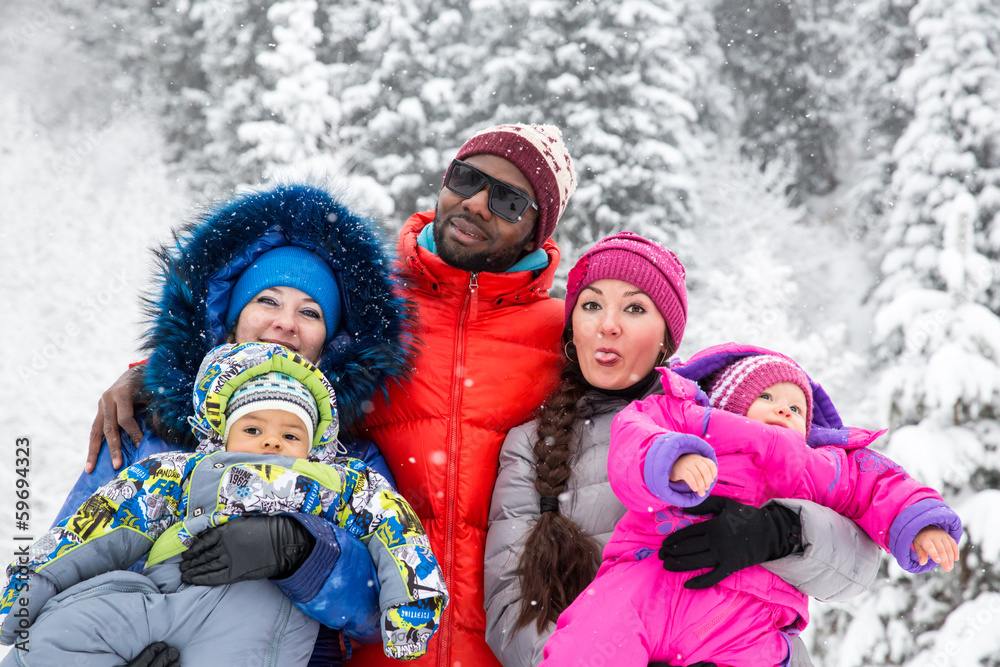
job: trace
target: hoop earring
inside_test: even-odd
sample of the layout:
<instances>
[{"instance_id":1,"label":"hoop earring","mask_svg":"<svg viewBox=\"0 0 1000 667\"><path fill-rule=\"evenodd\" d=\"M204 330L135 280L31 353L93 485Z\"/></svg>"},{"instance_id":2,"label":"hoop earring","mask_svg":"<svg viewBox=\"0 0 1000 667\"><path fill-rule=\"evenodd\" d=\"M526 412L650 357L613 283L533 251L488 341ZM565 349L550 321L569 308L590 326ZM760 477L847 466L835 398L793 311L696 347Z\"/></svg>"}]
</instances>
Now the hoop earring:
<instances>
[{"instance_id":1,"label":"hoop earring","mask_svg":"<svg viewBox=\"0 0 1000 667\"><path fill-rule=\"evenodd\" d=\"M566 358L570 361L574 363L579 363L577 358L575 356L576 348L572 341L567 341L564 344L564 354ZM570 345L574 353L574 356L571 356L570 351Z\"/></svg>"},{"instance_id":2,"label":"hoop earring","mask_svg":"<svg viewBox=\"0 0 1000 667\"><path fill-rule=\"evenodd\" d=\"M668 356L668 351L665 344L661 342L660 344L661 350L654 364L654 368L658 367L662 367Z\"/></svg>"}]
</instances>

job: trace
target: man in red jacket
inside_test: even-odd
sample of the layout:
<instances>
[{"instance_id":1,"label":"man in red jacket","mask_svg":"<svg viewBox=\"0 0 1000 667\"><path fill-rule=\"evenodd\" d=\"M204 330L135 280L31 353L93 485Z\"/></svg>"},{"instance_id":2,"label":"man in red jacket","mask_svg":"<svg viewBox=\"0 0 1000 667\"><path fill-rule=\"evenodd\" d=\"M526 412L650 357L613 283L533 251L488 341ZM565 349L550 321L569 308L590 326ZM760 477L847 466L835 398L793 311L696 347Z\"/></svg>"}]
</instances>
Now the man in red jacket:
<instances>
[{"instance_id":1,"label":"man in red jacket","mask_svg":"<svg viewBox=\"0 0 1000 667\"><path fill-rule=\"evenodd\" d=\"M387 399L378 398L361 434L378 444L403 495L411 502L422 521L448 582L450 601L427 655L415 663L439 667L500 665L485 641L483 561L490 498L496 478L499 452L508 429L525 422L555 387L561 365L562 301L548 296L560 255L550 237L576 185L572 163L556 127L503 125L480 132L464 144L448 169L435 211L419 213L409 218L400 235L398 253L404 280L403 293L417 305L415 329L422 346L408 383L390 386ZM364 646L348 664L391 664L380 652Z\"/></svg>"}]
</instances>

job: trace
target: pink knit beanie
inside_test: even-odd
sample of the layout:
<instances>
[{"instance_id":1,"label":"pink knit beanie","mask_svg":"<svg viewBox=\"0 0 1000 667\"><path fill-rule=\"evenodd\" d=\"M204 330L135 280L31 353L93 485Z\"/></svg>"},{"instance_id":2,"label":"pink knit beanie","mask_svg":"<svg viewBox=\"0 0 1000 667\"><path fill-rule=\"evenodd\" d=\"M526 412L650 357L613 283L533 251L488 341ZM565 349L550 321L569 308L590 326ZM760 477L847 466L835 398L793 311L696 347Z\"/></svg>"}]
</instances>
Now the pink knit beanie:
<instances>
[{"instance_id":1,"label":"pink knit beanie","mask_svg":"<svg viewBox=\"0 0 1000 667\"><path fill-rule=\"evenodd\" d=\"M660 244L646 239L632 232L625 231L604 238L586 252L569 272L565 305L565 320L567 324L571 321L572 312L583 288L597 280L606 279L621 280L639 288L649 296L663 317L675 346L680 345L686 324L687 302L684 267L672 252Z\"/></svg>"},{"instance_id":2,"label":"pink knit beanie","mask_svg":"<svg viewBox=\"0 0 1000 667\"><path fill-rule=\"evenodd\" d=\"M806 413L805 418L807 434L812 421L813 399L810 381L802 369L788 359L773 355L756 355L743 358L723 368L712 382L708 391L710 406L745 416L751 405L765 389L777 383L790 382L800 387L806 398Z\"/></svg>"},{"instance_id":3,"label":"pink knit beanie","mask_svg":"<svg viewBox=\"0 0 1000 667\"><path fill-rule=\"evenodd\" d=\"M531 184L539 207L535 241L532 250L537 250L552 234L576 186L575 170L559 129L551 125L524 125L506 124L489 128L476 134L463 145L455 157L460 160L479 154L490 154L509 160L520 170Z\"/></svg>"}]
</instances>

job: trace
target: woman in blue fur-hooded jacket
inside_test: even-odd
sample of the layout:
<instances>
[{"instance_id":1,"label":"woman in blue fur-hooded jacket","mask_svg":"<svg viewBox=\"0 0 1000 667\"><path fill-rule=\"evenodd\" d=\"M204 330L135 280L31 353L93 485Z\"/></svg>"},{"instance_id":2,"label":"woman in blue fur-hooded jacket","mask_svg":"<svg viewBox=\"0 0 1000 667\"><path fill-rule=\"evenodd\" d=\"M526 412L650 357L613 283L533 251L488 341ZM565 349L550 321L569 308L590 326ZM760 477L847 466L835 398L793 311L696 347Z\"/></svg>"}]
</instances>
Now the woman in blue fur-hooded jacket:
<instances>
[{"instance_id":1,"label":"woman in blue fur-hooded jacket","mask_svg":"<svg viewBox=\"0 0 1000 667\"><path fill-rule=\"evenodd\" d=\"M138 446L122 431L122 457L126 466L158 452L192 448L198 444L186 419L191 413L191 396L200 362L211 348L232 338L244 306L255 297L254 289L277 286L299 287L322 306L328 327L317 364L336 389L344 431L360 418L371 396L404 373L412 343L406 327L407 305L394 291L391 256L386 253L378 225L319 187L303 185L279 185L241 195L208 210L200 219L176 232L174 242L158 249L161 271L158 289L145 300L150 326L142 346L150 355L144 370L144 394L149 406L136 415L145 436ZM375 579L374 566L366 548L357 539L325 521L301 514L278 517L284 524L269 529L287 531L272 544L277 552L286 546L288 531L312 546L304 560L276 558L286 566L275 573L278 586L307 615L351 637L369 642L379 641L377 591L364 584ZM117 474L105 441L93 472L82 474L57 517L56 524ZM376 447L368 441L344 442L349 455L365 461L391 481L391 474ZM322 632L314 656L319 664L329 664L339 656L340 638ZM284 277L261 282L261 264ZM224 576L240 576L238 558L235 554ZM324 292L315 285L331 281L337 289ZM369 590L369 600L358 599L357 590ZM229 526L264 520L244 519Z\"/></svg>"}]
</instances>

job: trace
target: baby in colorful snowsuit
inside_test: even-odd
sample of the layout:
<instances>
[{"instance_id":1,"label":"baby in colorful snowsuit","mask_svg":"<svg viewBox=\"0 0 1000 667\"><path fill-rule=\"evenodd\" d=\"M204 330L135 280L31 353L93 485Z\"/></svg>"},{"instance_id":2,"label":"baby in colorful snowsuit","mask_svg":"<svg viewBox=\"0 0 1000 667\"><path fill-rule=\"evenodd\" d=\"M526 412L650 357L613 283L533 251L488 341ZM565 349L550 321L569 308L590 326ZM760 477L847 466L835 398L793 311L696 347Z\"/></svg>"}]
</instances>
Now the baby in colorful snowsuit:
<instances>
[{"instance_id":1,"label":"baby in colorful snowsuit","mask_svg":"<svg viewBox=\"0 0 1000 667\"><path fill-rule=\"evenodd\" d=\"M336 397L327 379L308 360L278 344L251 343L216 347L205 357L195 389L192 426L202 439L195 453L171 452L151 456L127 468L33 545L7 570L10 577L0 608L7 615L2 632L3 644L18 644L2 664L35 665L75 664L72 657L85 653L87 665L122 665L152 642L163 641L178 649L185 666L239 664L306 665L320 626L292 605L273 583L265 579L214 587L181 585L179 555L193 544L201 531L226 522L230 517L303 512L325 517L366 542L377 569L385 654L403 660L423 655L447 602L445 583L422 526L407 502L377 473L358 460L338 456ZM148 553L144 574L123 570Z\"/></svg>"},{"instance_id":2,"label":"baby in colorful snowsuit","mask_svg":"<svg viewBox=\"0 0 1000 667\"><path fill-rule=\"evenodd\" d=\"M543 667L579 664L579 656L598 653L618 665L644 665L654 659L681 666L707 660L720 665L784 665L789 660L789 635L801 631L808 621L807 597L760 566L744 569L708 588L692 591L683 584L701 572L667 572L655 554L665 535L706 518L683 510L705 500L695 489L758 506L776 497L803 498L821 503L856 521L881 546L892 553L903 568L913 573L931 569L936 563L910 548L930 535L947 546L937 559L949 564L957 555L956 540L961 538L961 521L934 490L921 486L899 466L866 446L883 433L843 428L826 394L791 359L762 349L728 345L710 349L690 361L722 358L730 362L704 378L708 396L691 380L661 368L664 393L630 404L612 423L609 469L610 485L628 510L607 546L597 578L559 618L557 629L545 647ZM768 416L759 403L775 402L789 386L801 396L790 416ZM683 461L697 461L702 471L685 475ZM793 428L794 419L801 420L801 430Z\"/></svg>"}]
</instances>

